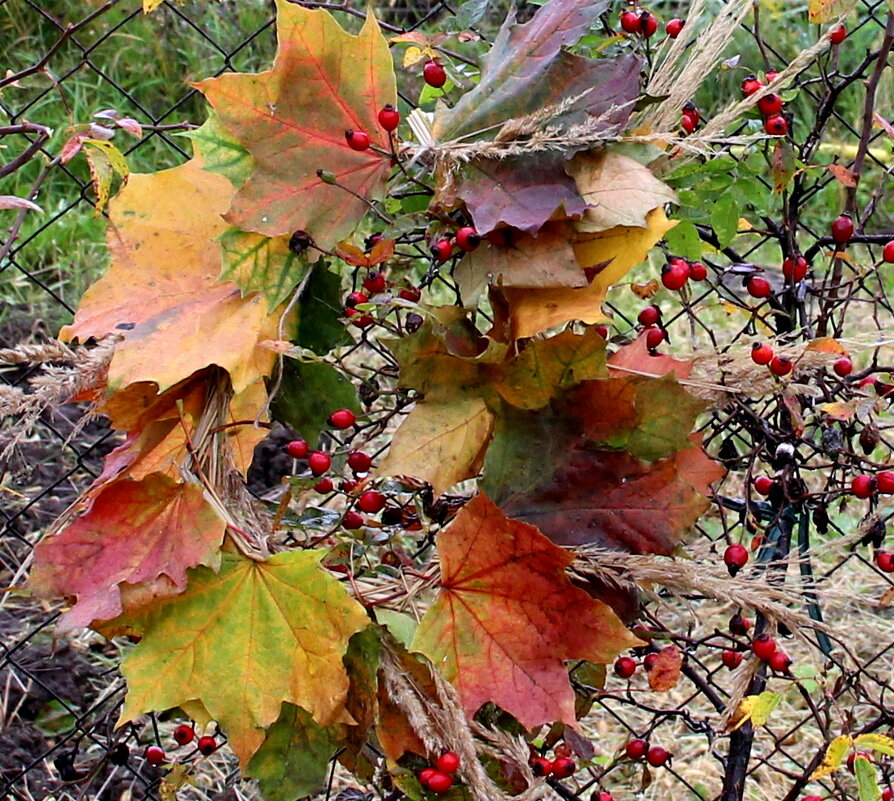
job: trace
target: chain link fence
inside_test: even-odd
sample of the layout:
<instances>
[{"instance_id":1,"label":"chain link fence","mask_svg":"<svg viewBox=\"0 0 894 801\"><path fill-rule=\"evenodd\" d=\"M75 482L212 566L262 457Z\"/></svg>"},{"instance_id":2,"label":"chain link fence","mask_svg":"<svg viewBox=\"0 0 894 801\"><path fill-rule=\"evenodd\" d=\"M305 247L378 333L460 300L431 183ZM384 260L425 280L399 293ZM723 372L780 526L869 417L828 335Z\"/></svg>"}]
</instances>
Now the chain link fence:
<instances>
[{"instance_id":1,"label":"chain link fence","mask_svg":"<svg viewBox=\"0 0 894 801\"><path fill-rule=\"evenodd\" d=\"M747 637L727 620L746 609L693 591L654 593L639 624L661 646L673 641L686 653L682 682L668 694L656 696L642 683L608 679L604 688L590 687L593 676L575 670L573 680L595 707L585 730L603 758L569 784L554 784L557 799L590 799L606 788L622 799L643 791L648 797L794 800L802 795L829 739L843 732L888 732L894 725L894 638L889 634L894 583L871 559L864 543L881 544L891 507L855 509L840 491L843 478L860 461L850 444L859 432L854 421L799 427L800 411L780 395L754 400L744 397L711 414L704 427L706 447L731 469L714 507L693 535L690 551L699 559L718 561L727 542L761 541L750 574L756 585L785 586L799 602L799 611L853 635L843 642L807 629L791 631L785 647L795 661L792 678L761 673L750 678L747 694L788 686L786 700L767 726L722 734L718 723L731 698L743 690L720 660L723 651L746 652ZM264 69L274 53L274 5L261 2L165 3L148 18L132 0L81 3L70 0L0 0L0 114L0 193L34 199L44 211L5 210L0 240L0 348L46 342L70 318L83 290L103 266L102 219L95 216L89 171L82 161L59 162L68 127L91 122L104 109L140 121L143 136L131 139L120 130L115 139L134 171L154 171L189 158L188 142L176 134L203 120L203 101L186 82L225 71ZM165 719L114 729L125 690L116 670L119 648L94 636L54 641L52 612L14 591L0 605L0 797L27 801L46 799L161 799L161 772L140 758L144 748L164 735ZM116 438L99 420L80 426L77 406L43 416L33 432L0 467L0 565L3 587L20 585L35 541L98 473ZM723 320L745 306L741 290L726 279L744 265L778 259L787 235L770 219L754 229L707 260L716 280L664 321L669 329L716 339L706 322L720 313L704 306L720 299ZM861 0L851 34L864 48L846 68L827 61L801 81L801 107L826 115L818 134L856 143L864 132L860 117L823 102L832 75L852 75L847 91L859 89L886 24L888 2ZM884 276L857 275L831 303L829 333L839 335L857 328L890 329L892 312ZM773 459L786 441L811 452L804 459L821 469L804 482L804 498L771 503L753 496L750 480L757 458ZM759 15L771 13L775 4L757 2L735 45L762 67L783 66L799 47L793 38L762 36ZM252 783L240 782L235 762L223 750L209 759L200 784L180 790L180 798L252 799ZM775 330L828 298L792 295L719 339L724 348L749 340L765 325ZM436 28L457 6L440 0L377 9L388 31ZM870 133L866 186L883 186L892 173L889 133L880 125ZM663 745L675 756L668 766L655 770L617 756L633 736ZM868 199L864 245L871 252L894 227L882 194ZM853 778L844 771L810 786L812 791L840 799L858 797ZM795 183L801 199L819 197L838 180L826 172ZM804 239L817 244L816 256L829 241L819 226L822 214L799 218ZM0 367L0 383L25 387L33 368L24 362ZM637 327L629 303L612 301L616 329L622 336ZM347 23L365 13L358 4L303 3L336 11ZM710 99L723 106L723 91L735 92L742 73L731 70ZM326 798L373 798L334 779ZM776 26L805 15L800 3L776 7ZM687 2L655 4L664 17L685 16ZM490 3L489 27L494 29L508 12L506 4ZM791 465L779 464L790 488L800 479ZM818 402L834 397L833 389L818 378ZM773 171L770 163L758 180L772 193ZM709 225L698 224L703 241L719 244ZM894 96L888 75L877 110ZM887 786L891 764L880 759L882 786ZM842 147L838 162L849 169L854 156ZM758 614L751 635L767 626ZM888 444L883 420L875 431Z\"/></svg>"}]
</instances>

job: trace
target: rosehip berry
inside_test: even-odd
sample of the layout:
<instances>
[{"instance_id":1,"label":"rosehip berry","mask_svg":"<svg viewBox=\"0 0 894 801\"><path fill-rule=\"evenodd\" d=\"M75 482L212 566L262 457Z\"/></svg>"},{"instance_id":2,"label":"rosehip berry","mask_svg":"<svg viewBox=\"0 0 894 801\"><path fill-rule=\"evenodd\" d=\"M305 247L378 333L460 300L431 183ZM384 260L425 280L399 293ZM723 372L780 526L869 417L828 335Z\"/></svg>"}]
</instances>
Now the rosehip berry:
<instances>
[{"instance_id":1,"label":"rosehip berry","mask_svg":"<svg viewBox=\"0 0 894 801\"><path fill-rule=\"evenodd\" d=\"M750 75L743 80L741 86L742 95L746 97L753 94L762 88L764 84L758 79L754 75Z\"/></svg>"},{"instance_id":2,"label":"rosehip berry","mask_svg":"<svg viewBox=\"0 0 894 801\"><path fill-rule=\"evenodd\" d=\"M755 490L760 494L765 496L769 495L776 483L769 476L757 476L754 481Z\"/></svg>"},{"instance_id":3,"label":"rosehip berry","mask_svg":"<svg viewBox=\"0 0 894 801\"><path fill-rule=\"evenodd\" d=\"M440 771L436 770L428 777L427 784L428 789L437 795L444 795L449 791L453 784L453 778L449 775Z\"/></svg>"},{"instance_id":4,"label":"rosehip berry","mask_svg":"<svg viewBox=\"0 0 894 801\"><path fill-rule=\"evenodd\" d=\"M742 544L731 544L725 550L723 559L731 576L735 576L746 564L749 557L748 551Z\"/></svg>"},{"instance_id":5,"label":"rosehip berry","mask_svg":"<svg viewBox=\"0 0 894 801\"><path fill-rule=\"evenodd\" d=\"M334 485L332 479L325 477L317 482L314 486L315 491L320 494L327 494L333 491Z\"/></svg>"},{"instance_id":6,"label":"rosehip berry","mask_svg":"<svg viewBox=\"0 0 894 801\"><path fill-rule=\"evenodd\" d=\"M681 118L681 126L686 133L692 133L696 129L697 125L697 121L693 120L695 119L685 114Z\"/></svg>"},{"instance_id":7,"label":"rosehip berry","mask_svg":"<svg viewBox=\"0 0 894 801\"><path fill-rule=\"evenodd\" d=\"M181 746L186 745L194 740L195 733L194 728L190 725L186 724L178 725L173 732L173 739Z\"/></svg>"},{"instance_id":8,"label":"rosehip berry","mask_svg":"<svg viewBox=\"0 0 894 801\"><path fill-rule=\"evenodd\" d=\"M378 113L378 119L379 123L384 130L388 132L394 131L398 127L400 120L400 113L390 104L386 104Z\"/></svg>"},{"instance_id":9,"label":"rosehip berry","mask_svg":"<svg viewBox=\"0 0 894 801\"><path fill-rule=\"evenodd\" d=\"M781 377L789 374L793 371L794 365L790 359L782 356L776 356L769 362L769 370L775 375Z\"/></svg>"},{"instance_id":10,"label":"rosehip berry","mask_svg":"<svg viewBox=\"0 0 894 801\"><path fill-rule=\"evenodd\" d=\"M614 671L620 678L629 678L635 673L637 666L636 661L631 657L619 657L614 664Z\"/></svg>"},{"instance_id":11,"label":"rosehip berry","mask_svg":"<svg viewBox=\"0 0 894 801\"><path fill-rule=\"evenodd\" d=\"M352 150L359 151L363 151L369 148L370 144L370 139L366 132L349 129L345 131L345 138L348 145Z\"/></svg>"},{"instance_id":12,"label":"rosehip berry","mask_svg":"<svg viewBox=\"0 0 894 801\"><path fill-rule=\"evenodd\" d=\"M644 739L636 738L629 741L625 747L625 752L628 758L635 760L640 760L645 756L648 750L648 744Z\"/></svg>"},{"instance_id":13,"label":"rosehip berry","mask_svg":"<svg viewBox=\"0 0 894 801\"><path fill-rule=\"evenodd\" d=\"M731 633L737 636L746 636L751 627L751 624L749 620L740 614L736 614L730 618L728 626Z\"/></svg>"},{"instance_id":14,"label":"rosehip berry","mask_svg":"<svg viewBox=\"0 0 894 801\"><path fill-rule=\"evenodd\" d=\"M882 494L894 494L894 471L887 470L877 473L876 478L877 490Z\"/></svg>"},{"instance_id":15,"label":"rosehip berry","mask_svg":"<svg viewBox=\"0 0 894 801\"><path fill-rule=\"evenodd\" d=\"M686 117L690 117L696 126L701 120L701 114L697 107L693 103L689 102L683 107L682 114Z\"/></svg>"},{"instance_id":16,"label":"rosehip berry","mask_svg":"<svg viewBox=\"0 0 894 801\"><path fill-rule=\"evenodd\" d=\"M851 359L847 357L842 357L835 361L833 365L833 370L838 376L843 377L850 375L853 369L853 365Z\"/></svg>"},{"instance_id":17,"label":"rosehip berry","mask_svg":"<svg viewBox=\"0 0 894 801\"><path fill-rule=\"evenodd\" d=\"M668 36L673 39L676 39L682 31L685 24L685 20L677 18L672 18L666 25L665 30Z\"/></svg>"},{"instance_id":18,"label":"rosehip berry","mask_svg":"<svg viewBox=\"0 0 894 801\"><path fill-rule=\"evenodd\" d=\"M328 454L320 451L312 451L308 457L308 465L313 475L320 476L326 472L331 466L331 459Z\"/></svg>"},{"instance_id":19,"label":"rosehip berry","mask_svg":"<svg viewBox=\"0 0 894 801\"><path fill-rule=\"evenodd\" d=\"M878 568L885 573L890 573L894 572L894 553L888 551L878 550L875 555L875 561Z\"/></svg>"},{"instance_id":20,"label":"rosehip berry","mask_svg":"<svg viewBox=\"0 0 894 801\"><path fill-rule=\"evenodd\" d=\"M798 255L794 258L786 258L783 263L782 270L784 277L790 282L796 283L802 280L806 276L808 269L808 264L806 260L803 256Z\"/></svg>"},{"instance_id":21,"label":"rosehip berry","mask_svg":"<svg viewBox=\"0 0 894 801\"><path fill-rule=\"evenodd\" d=\"M775 81L778 75L778 71L769 71L765 73L766 83L762 85L767 85Z\"/></svg>"},{"instance_id":22,"label":"rosehip berry","mask_svg":"<svg viewBox=\"0 0 894 801\"><path fill-rule=\"evenodd\" d=\"M654 767L660 767L666 764L670 758L670 753L663 747L656 746L649 749L646 756L647 762Z\"/></svg>"},{"instance_id":23,"label":"rosehip berry","mask_svg":"<svg viewBox=\"0 0 894 801\"><path fill-rule=\"evenodd\" d=\"M433 257L436 262L442 263L448 260L452 254L453 250L453 245L448 239L442 239L435 242L431 247L431 252Z\"/></svg>"},{"instance_id":24,"label":"rosehip berry","mask_svg":"<svg viewBox=\"0 0 894 801\"><path fill-rule=\"evenodd\" d=\"M470 252L475 250L480 244L481 238L474 227L469 226L465 226L456 231L455 240L458 247L465 252Z\"/></svg>"},{"instance_id":25,"label":"rosehip berry","mask_svg":"<svg viewBox=\"0 0 894 801\"><path fill-rule=\"evenodd\" d=\"M760 634L752 641L752 651L757 657L763 661L768 661L772 655L776 650L776 642L769 634Z\"/></svg>"},{"instance_id":26,"label":"rosehip berry","mask_svg":"<svg viewBox=\"0 0 894 801\"><path fill-rule=\"evenodd\" d=\"M747 280L746 288L749 294L756 298L765 298L772 294L772 286L768 280L760 276L753 276Z\"/></svg>"},{"instance_id":27,"label":"rosehip berry","mask_svg":"<svg viewBox=\"0 0 894 801\"><path fill-rule=\"evenodd\" d=\"M557 757L552 763L550 774L558 778L567 778L574 774L576 767L574 760L567 757Z\"/></svg>"},{"instance_id":28,"label":"rosehip berry","mask_svg":"<svg viewBox=\"0 0 894 801\"><path fill-rule=\"evenodd\" d=\"M449 751L440 755L435 762L435 767L440 771L445 773L452 774L458 770L460 763L460 758L455 752Z\"/></svg>"},{"instance_id":29,"label":"rosehip berry","mask_svg":"<svg viewBox=\"0 0 894 801\"><path fill-rule=\"evenodd\" d=\"M214 737L206 735L198 739L197 747L200 753L205 756L208 756L218 749L218 745Z\"/></svg>"},{"instance_id":30,"label":"rosehip berry","mask_svg":"<svg viewBox=\"0 0 894 801\"><path fill-rule=\"evenodd\" d=\"M706 281L708 274L707 268L703 263L696 261L691 264L690 271L690 279L696 282Z\"/></svg>"},{"instance_id":31,"label":"rosehip berry","mask_svg":"<svg viewBox=\"0 0 894 801\"><path fill-rule=\"evenodd\" d=\"M828 36L830 43L834 46L839 46L846 38L848 33L847 29L844 25L840 25L831 30Z\"/></svg>"},{"instance_id":32,"label":"rosehip berry","mask_svg":"<svg viewBox=\"0 0 894 801\"><path fill-rule=\"evenodd\" d=\"M611 793L607 791L600 791L597 797L597 801L615 801Z\"/></svg>"},{"instance_id":33,"label":"rosehip berry","mask_svg":"<svg viewBox=\"0 0 894 801\"><path fill-rule=\"evenodd\" d=\"M552 761L543 757L537 757L531 760L531 765L532 771L535 776L548 776L552 768Z\"/></svg>"},{"instance_id":34,"label":"rosehip berry","mask_svg":"<svg viewBox=\"0 0 894 801\"><path fill-rule=\"evenodd\" d=\"M420 771L418 775L418 779L423 788L428 789L428 785L429 779L437 772L433 767L429 767Z\"/></svg>"},{"instance_id":35,"label":"rosehip berry","mask_svg":"<svg viewBox=\"0 0 894 801\"><path fill-rule=\"evenodd\" d=\"M643 661L643 666L646 671L649 672L654 668L656 661L658 657L658 654L653 652L646 655Z\"/></svg>"},{"instance_id":36,"label":"rosehip berry","mask_svg":"<svg viewBox=\"0 0 894 801\"><path fill-rule=\"evenodd\" d=\"M400 289L398 294L400 298L414 303L419 301L421 297L421 290L415 286Z\"/></svg>"},{"instance_id":37,"label":"rosehip berry","mask_svg":"<svg viewBox=\"0 0 894 801\"><path fill-rule=\"evenodd\" d=\"M363 511L369 514L375 514L382 510L386 504L386 497L381 493L374 490L368 490L360 495L357 502L358 507Z\"/></svg>"},{"instance_id":38,"label":"rosehip berry","mask_svg":"<svg viewBox=\"0 0 894 801\"><path fill-rule=\"evenodd\" d=\"M340 409L329 415L328 420L329 425L337 429L343 430L352 427L356 421L356 416L354 412L348 409Z\"/></svg>"},{"instance_id":39,"label":"rosehip berry","mask_svg":"<svg viewBox=\"0 0 894 801\"><path fill-rule=\"evenodd\" d=\"M654 305L650 305L641 310L638 315L637 319L640 324L644 326L649 326L656 325L661 318L661 312L660 308Z\"/></svg>"},{"instance_id":40,"label":"rosehip berry","mask_svg":"<svg viewBox=\"0 0 894 801\"><path fill-rule=\"evenodd\" d=\"M383 273L376 271L372 271L364 278L363 285L365 290L371 294L378 294L384 292L387 287L387 281Z\"/></svg>"},{"instance_id":41,"label":"rosehip berry","mask_svg":"<svg viewBox=\"0 0 894 801\"><path fill-rule=\"evenodd\" d=\"M348 454L347 461L348 465L354 473L365 473L369 471L372 464L372 457L361 451L353 451Z\"/></svg>"},{"instance_id":42,"label":"rosehip berry","mask_svg":"<svg viewBox=\"0 0 894 801\"><path fill-rule=\"evenodd\" d=\"M670 262L663 267L661 276L662 284L668 289L672 291L678 290L682 288L688 280L690 272L689 266L684 262L677 261L675 262Z\"/></svg>"},{"instance_id":43,"label":"rosehip berry","mask_svg":"<svg viewBox=\"0 0 894 801\"><path fill-rule=\"evenodd\" d=\"M646 345L649 350L654 350L666 339L666 334L664 330L655 326L651 326L646 329Z\"/></svg>"},{"instance_id":44,"label":"rosehip berry","mask_svg":"<svg viewBox=\"0 0 894 801\"><path fill-rule=\"evenodd\" d=\"M368 296L364 293L355 291L350 293L345 299L344 304L345 308L355 308L358 304L367 303L369 300Z\"/></svg>"},{"instance_id":45,"label":"rosehip berry","mask_svg":"<svg viewBox=\"0 0 894 801\"><path fill-rule=\"evenodd\" d=\"M345 310L345 315L350 319L352 324L361 328L367 328L375 323L374 317L367 313L361 314L355 309L349 308Z\"/></svg>"},{"instance_id":46,"label":"rosehip berry","mask_svg":"<svg viewBox=\"0 0 894 801\"><path fill-rule=\"evenodd\" d=\"M730 670L738 668L742 661L744 655L740 652L727 649L723 651L721 658L723 665Z\"/></svg>"},{"instance_id":47,"label":"rosehip berry","mask_svg":"<svg viewBox=\"0 0 894 801\"><path fill-rule=\"evenodd\" d=\"M894 263L894 239L885 245L883 249L883 261L890 263Z\"/></svg>"},{"instance_id":48,"label":"rosehip berry","mask_svg":"<svg viewBox=\"0 0 894 801\"><path fill-rule=\"evenodd\" d=\"M639 32L644 38L648 38L655 34L658 28L658 20L654 15L646 11L640 13L639 24Z\"/></svg>"},{"instance_id":49,"label":"rosehip berry","mask_svg":"<svg viewBox=\"0 0 894 801\"><path fill-rule=\"evenodd\" d=\"M814 795L808 795L803 797L804 798L800 800L802 801L823 801L823 800L820 796Z\"/></svg>"},{"instance_id":50,"label":"rosehip berry","mask_svg":"<svg viewBox=\"0 0 894 801\"><path fill-rule=\"evenodd\" d=\"M763 116L768 117L780 114L783 107L783 102L781 97L777 94L771 93L760 98L757 102L758 109Z\"/></svg>"},{"instance_id":51,"label":"rosehip berry","mask_svg":"<svg viewBox=\"0 0 894 801\"><path fill-rule=\"evenodd\" d=\"M754 343L752 346L751 357L753 362L760 365L767 365L773 358L774 354L771 346L766 343Z\"/></svg>"},{"instance_id":52,"label":"rosehip berry","mask_svg":"<svg viewBox=\"0 0 894 801\"><path fill-rule=\"evenodd\" d=\"M887 788L882 791L881 797L881 801L894 801L894 792L891 788ZM822 801L822 799L817 799L817 801Z\"/></svg>"},{"instance_id":53,"label":"rosehip berry","mask_svg":"<svg viewBox=\"0 0 894 801\"><path fill-rule=\"evenodd\" d=\"M779 650L775 650L771 655L767 661L769 667L774 671L780 673L788 673L792 662L791 658L783 651Z\"/></svg>"},{"instance_id":54,"label":"rosehip berry","mask_svg":"<svg viewBox=\"0 0 894 801\"><path fill-rule=\"evenodd\" d=\"M345 528L349 530L357 530L363 527L365 521L363 516L356 511L350 510L344 514L342 521Z\"/></svg>"},{"instance_id":55,"label":"rosehip berry","mask_svg":"<svg viewBox=\"0 0 894 801\"><path fill-rule=\"evenodd\" d=\"M163 762L165 758L165 752L159 745L149 745L144 752L144 758L150 765L157 766Z\"/></svg>"},{"instance_id":56,"label":"rosehip berry","mask_svg":"<svg viewBox=\"0 0 894 801\"><path fill-rule=\"evenodd\" d=\"M288 442L285 449L288 455L296 459L303 458L309 453L309 445L303 440L299 439Z\"/></svg>"},{"instance_id":57,"label":"rosehip berry","mask_svg":"<svg viewBox=\"0 0 894 801\"><path fill-rule=\"evenodd\" d=\"M845 244L850 241L854 233L854 227L852 219L849 214L842 214L835 219L831 225L830 230L832 238L837 244Z\"/></svg>"},{"instance_id":58,"label":"rosehip berry","mask_svg":"<svg viewBox=\"0 0 894 801\"><path fill-rule=\"evenodd\" d=\"M774 136L785 136L788 132L788 124L784 117L776 115L766 119L764 125L765 132Z\"/></svg>"},{"instance_id":59,"label":"rosehip berry","mask_svg":"<svg viewBox=\"0 0 894 801\"><path fill-rule=\"evenodd\" d=\"M439 63L433 60L429 60L423 67L423 79L429 85L435 88L440 88L444 86L447 80L447 73L443 66Z\"/></svg>"},{"instance_id":60,"label":"rosehip berry","mask_svg":"<svg viewBox=\"0 0 894 801\"><path fill-rule=\"evenodd\" d=\"M854 477L851 482L851 491L857 498L866 499L872 496L876 488L876 479L870 475L862 474Z\"/></svg>"},{"instance_id":61,"label":"rosehip berry","mask_svg":"<svg viewBox=\"0 0 894 801\"><path fill-rule=\"evenodd\" d=\"M634 34L639 33L640 22L638 14L632 11L624 11L620 17L620 23L623 30L627 33Z\"/></svg>"}]
</instances>

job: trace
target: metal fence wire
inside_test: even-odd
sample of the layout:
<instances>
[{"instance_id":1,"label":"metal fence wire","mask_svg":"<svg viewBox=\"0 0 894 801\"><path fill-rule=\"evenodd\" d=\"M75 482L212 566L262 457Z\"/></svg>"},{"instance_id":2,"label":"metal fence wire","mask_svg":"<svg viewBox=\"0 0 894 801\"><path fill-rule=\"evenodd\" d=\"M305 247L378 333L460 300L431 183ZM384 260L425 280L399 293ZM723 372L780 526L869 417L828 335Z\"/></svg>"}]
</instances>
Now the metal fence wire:
<instances>
[{"instance_id":1,"label":"metal fence wire","mask_svg":"<svg viewBox=\"0 0 894 801\"><path fill-rule=\"evenodd\" d=\"M721 552L727 542L763 534L755 583L785 584L799 594L809 615L851 628L853 638L843 643L802 631L785 645L796 662L793 699L762 728L720 734L717 721L733 692L732 673L720 663L720 654L745 642L728 620L741 610L692 593L662 594L647 604L642 624L680 646L687 656L681 683L670 693L656 697L610 680L595 697L594 728L586 732L608 757L631 736L666 744L675 759L659 771L607 758L572 785L555 787L557 799L598 798L599 789L610 789L619 800L641 793L648 797L796 800L809 790L834 799L857 798L856 784L845 770L813 784L807 779L822 757L823 745L840 732L888 732L894 725L894 644L890 632L892 580L878 568L859 540L882 540L890 508L880 507L867 516L841 504L828 485L809 488L823 503L800 506L781 518L765 502L751 498L743 478L755 458L790 438L781 421L791 412L775 397L735 404L712 414L704 425L705 445L732 470L719 491L718 502L692 536L689 547L701 559ZM203 100L186 82L230 70L265 69L274 53L274 5L256 0L165 3L147 18L134 0L0 0L0 194L39 195L43 215L4 211L0 249L0 348L45 342L71 317L81 293L103 263L102 220L95 217L89 173L82 162L57 160L68 126L86 123L107 108L140 121L144 134L138 139L119 132L116 139L135 172L161 169L181 163L191 154L179 131L203 120ZM0 606L0 796L21 801L47 799L162 799L161 772L140 757L167 723L161 717L115 729L125 690L117 668L119 646L91 635L55 640L53 610L14 590ZM73 407L42 416L35 430L0 468L0 586L20 586L34 545L45 528L97 474L116 439L100 419L79 427L80 409ZM180 791L180 798L236 799L257 797L251 783L241 781L233 758L223 750L210 759L201 781ZM434 28L461 5L450 0L421 0L405 5L382 5L376 10L389 32ZM874 62L869 58L886 25L889 2L860 0L851 33L870 43L866 63L856 64L849 85L859 85ZM885 330L894 316L883 284L860 278L846 297L873 329ZM854 462L838 427L803 435L832 480ZM822 104L825 85L813 71L799 88L843 139L856 143L862 133L861 119ZM743 249L718 248L712 271L759 260L782 236L767 222L767 231L750 231ZM736 46L756 48L769 63L785 64L774 37L759 37L758 15L781 4L762 1L741 29ZM889 135L881 126L872 132L866 158L875 182L890 180ZM775 565L791 552L806 551L815 537L843 545L791 572ZM701 298L695 297L666 324L700 325L692 309L715 291L735 307L742 299L718 283ZM34 368L24 363L0 366L0 384L24 388ZM335 778L325 798L377 798ZM813 174L799 190L812 198L836 181L834 174ZM654 3L663 17L685 16L687 2ZM814 220L801 218L805 240L827 242ZM343 14L363 13L349 3L302 3ZM623 304L615 306L617 328L631 331L636 324ZM508 3L490 3L489 23L496 28L508 11ZM883 789L888 786L892 762L876 754ZM256 471L261 487L278 479L261 464ZM804 15L804 3L783 3L787 13ZM838 304L830 331L843 322L846 309ZM275 439L262 456L272 460L282 447ZM755 332L750 322L731 340L746 339ZM757 676L748 692L761 693L767 680ZM717 241L708 225L698 231L708 243ZM861 239L868 248L883 241L882 234ZM770 169L759 179L772 192ZM844 151L839 163L848 168L853 157Z\"/></svg>"}]
</instances>

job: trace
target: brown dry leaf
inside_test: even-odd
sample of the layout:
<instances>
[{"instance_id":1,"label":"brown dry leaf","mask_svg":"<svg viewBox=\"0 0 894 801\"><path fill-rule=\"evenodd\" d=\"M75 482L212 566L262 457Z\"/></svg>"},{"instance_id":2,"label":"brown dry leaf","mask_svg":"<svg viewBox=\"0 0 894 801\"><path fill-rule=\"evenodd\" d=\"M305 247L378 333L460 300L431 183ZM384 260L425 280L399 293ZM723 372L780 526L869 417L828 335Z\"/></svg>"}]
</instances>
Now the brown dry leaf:
<instances>
[{"instance_id":1,"label":"brown dry leaf","mask_svg":"<svg viewBox=\"0 0 894 801\"><path fill-rule=\"evenodd\" d=\"M664 692L673 688L679 682L683 660L683 655L680 649L675 645L670 645L650 657L650 665L647 675L650 688L657 692Z\"/></svg>"},{"instance_id":2,"label":"brown dry leaf","mask_svg":"<svg viewBox=\"0 0 894 801\"><path fill-rule=\"evenodd\" d=\"M833 338L827 337L813 340L806 346L805 350L810 351L827 353L835 355L848 355L847 349Z\"/></svg>"},{"instance_id":3,"label":"brown dry leaf","mask_svg":"<svg viewBox=\"0 0 894 801\"><path fill-rule=\"evenodd\" d=\"M857 175L841 165L837 164L829 164L827 167L830 173L840 182L846 187L853 188L857 186Z\"/></svg>"},{"instance_id":4,"label":"brown dry leaf","mask_svg":"<svg viewBox=\"0 0 894 801\"><path fill-rule=\"evenodd\" d=\"M632 283L630 286L632 292L639 298L645 300L652 298L656 294L660 287L659 283L655 278L647 282L637 283Z\"/></svg>"}]
</instances>

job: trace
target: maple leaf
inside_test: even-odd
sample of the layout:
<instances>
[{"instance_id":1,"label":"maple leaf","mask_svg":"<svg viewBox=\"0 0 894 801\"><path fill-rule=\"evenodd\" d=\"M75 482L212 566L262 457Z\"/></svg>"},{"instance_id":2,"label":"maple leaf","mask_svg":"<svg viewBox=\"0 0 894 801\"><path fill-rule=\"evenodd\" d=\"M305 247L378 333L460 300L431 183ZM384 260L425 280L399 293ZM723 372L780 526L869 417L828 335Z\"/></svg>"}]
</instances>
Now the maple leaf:
<instances>
[{"instance_id":1,"label":"maple leaf","mask_svg":"<svg viewBox=\"0 0 894 801\"><path fill-rule=\"evenodd\" d=\"M219 549L226 526L204 499L202 488L194 484L178 483L166 476L152 473L141 481L126 480L116 481L97 495L88 510L58 534L42 541L36 548L30 583L34 592L43 597L71 596L77 599L73 607L63 614L59 627L61 632L87 626L95 621L116 618L122 611L121 585L149 582L166 576L172 592L182 592L187 586L187 569L201 565L216 568L219 562Z\"/></svg>"},{"instance_id":2,"label":"maple leaf","mask_svg":"<svg viewBox=\"0 0 894 801\"><path fill-rule=\"evenodd\" d=\"M271 370L275 355L257 346L258 341L275 337L279 316L268 314L263 296L254 293L244 298L235 283L216 283L220 270L220 249L213 240L227 228L221 217L232 191L225 178L205 171L197 158L178 167L149 175L132 175L129 183L110 205L111 228L108 239L113 261L107 273L85 293L72 324L61 330L59 338L84 340L113 333L121 336L108 370L108 392L139 382L153 382L160 392L213 363L227 370L237 393Z\"/></svg>"},{"instance_id":3,"label":"maple leaf","mask_svg":"<svg viewBox=\"0 0 894 801\"><path fill-rule=\"evenodd\" d=\"M439 596L420 622L412 646L425 654L457 688L466 712L470 717L486 702L494 702L528 728L556 720L575 725L574 696L564 662L575 658L604 663L612 660L620 651L641 644L625 627L610 608L573 585L565 573L574 556L551 543L535 527L510 520L482 493L461 510L453 522L437 537L441 564L441 584Z\"/></svg>"},{"instance_id":4,"label":"maple leaf","mask_svg":"<svg viewBox=\"0 0 894 801\"><path fill-rule=\"evenodd\" d=\"M350 235L368 210L367 202L382 196L391 161L372 149L358 152L346 146L344 133L347 129L365 131L376 146L389 151L388 140L377 123L376 114L385 104L397 104L395 79L390 51L374 17L369 15L357 36L345 32L327 10L310 10L283 0L277 0L277 52L272 69L258 74L230 73L195 84L206 96L221 122L253 157L253 173L237 191L226 217L235 227L273 237L304 230L325 250ZM324 181L317 171L332 174L336 183Z\"/></svg>"},{"instance_id":5,"label":"maple leaf","mask_svg":"<svg viewBox=\"0 0 894 801\"><path fill-rule=\"evenodd\" d=\"M144 607L113 621L115 629L137 632L143 638L121 664L129 692L118 726L148 711L174 708L187 701L198 700L226 731L229 743L245 767L264 741L264 730L278 719L283 702L305 709L322 726L351 721L344 708L349 682L342 659L351 636L370 624L362 607L349 597L340 584L317 567L322 552L291 551L257 562L224 555L217 575L204 567L191 571L185 593Z\"/></svg>"}]
</instances>

